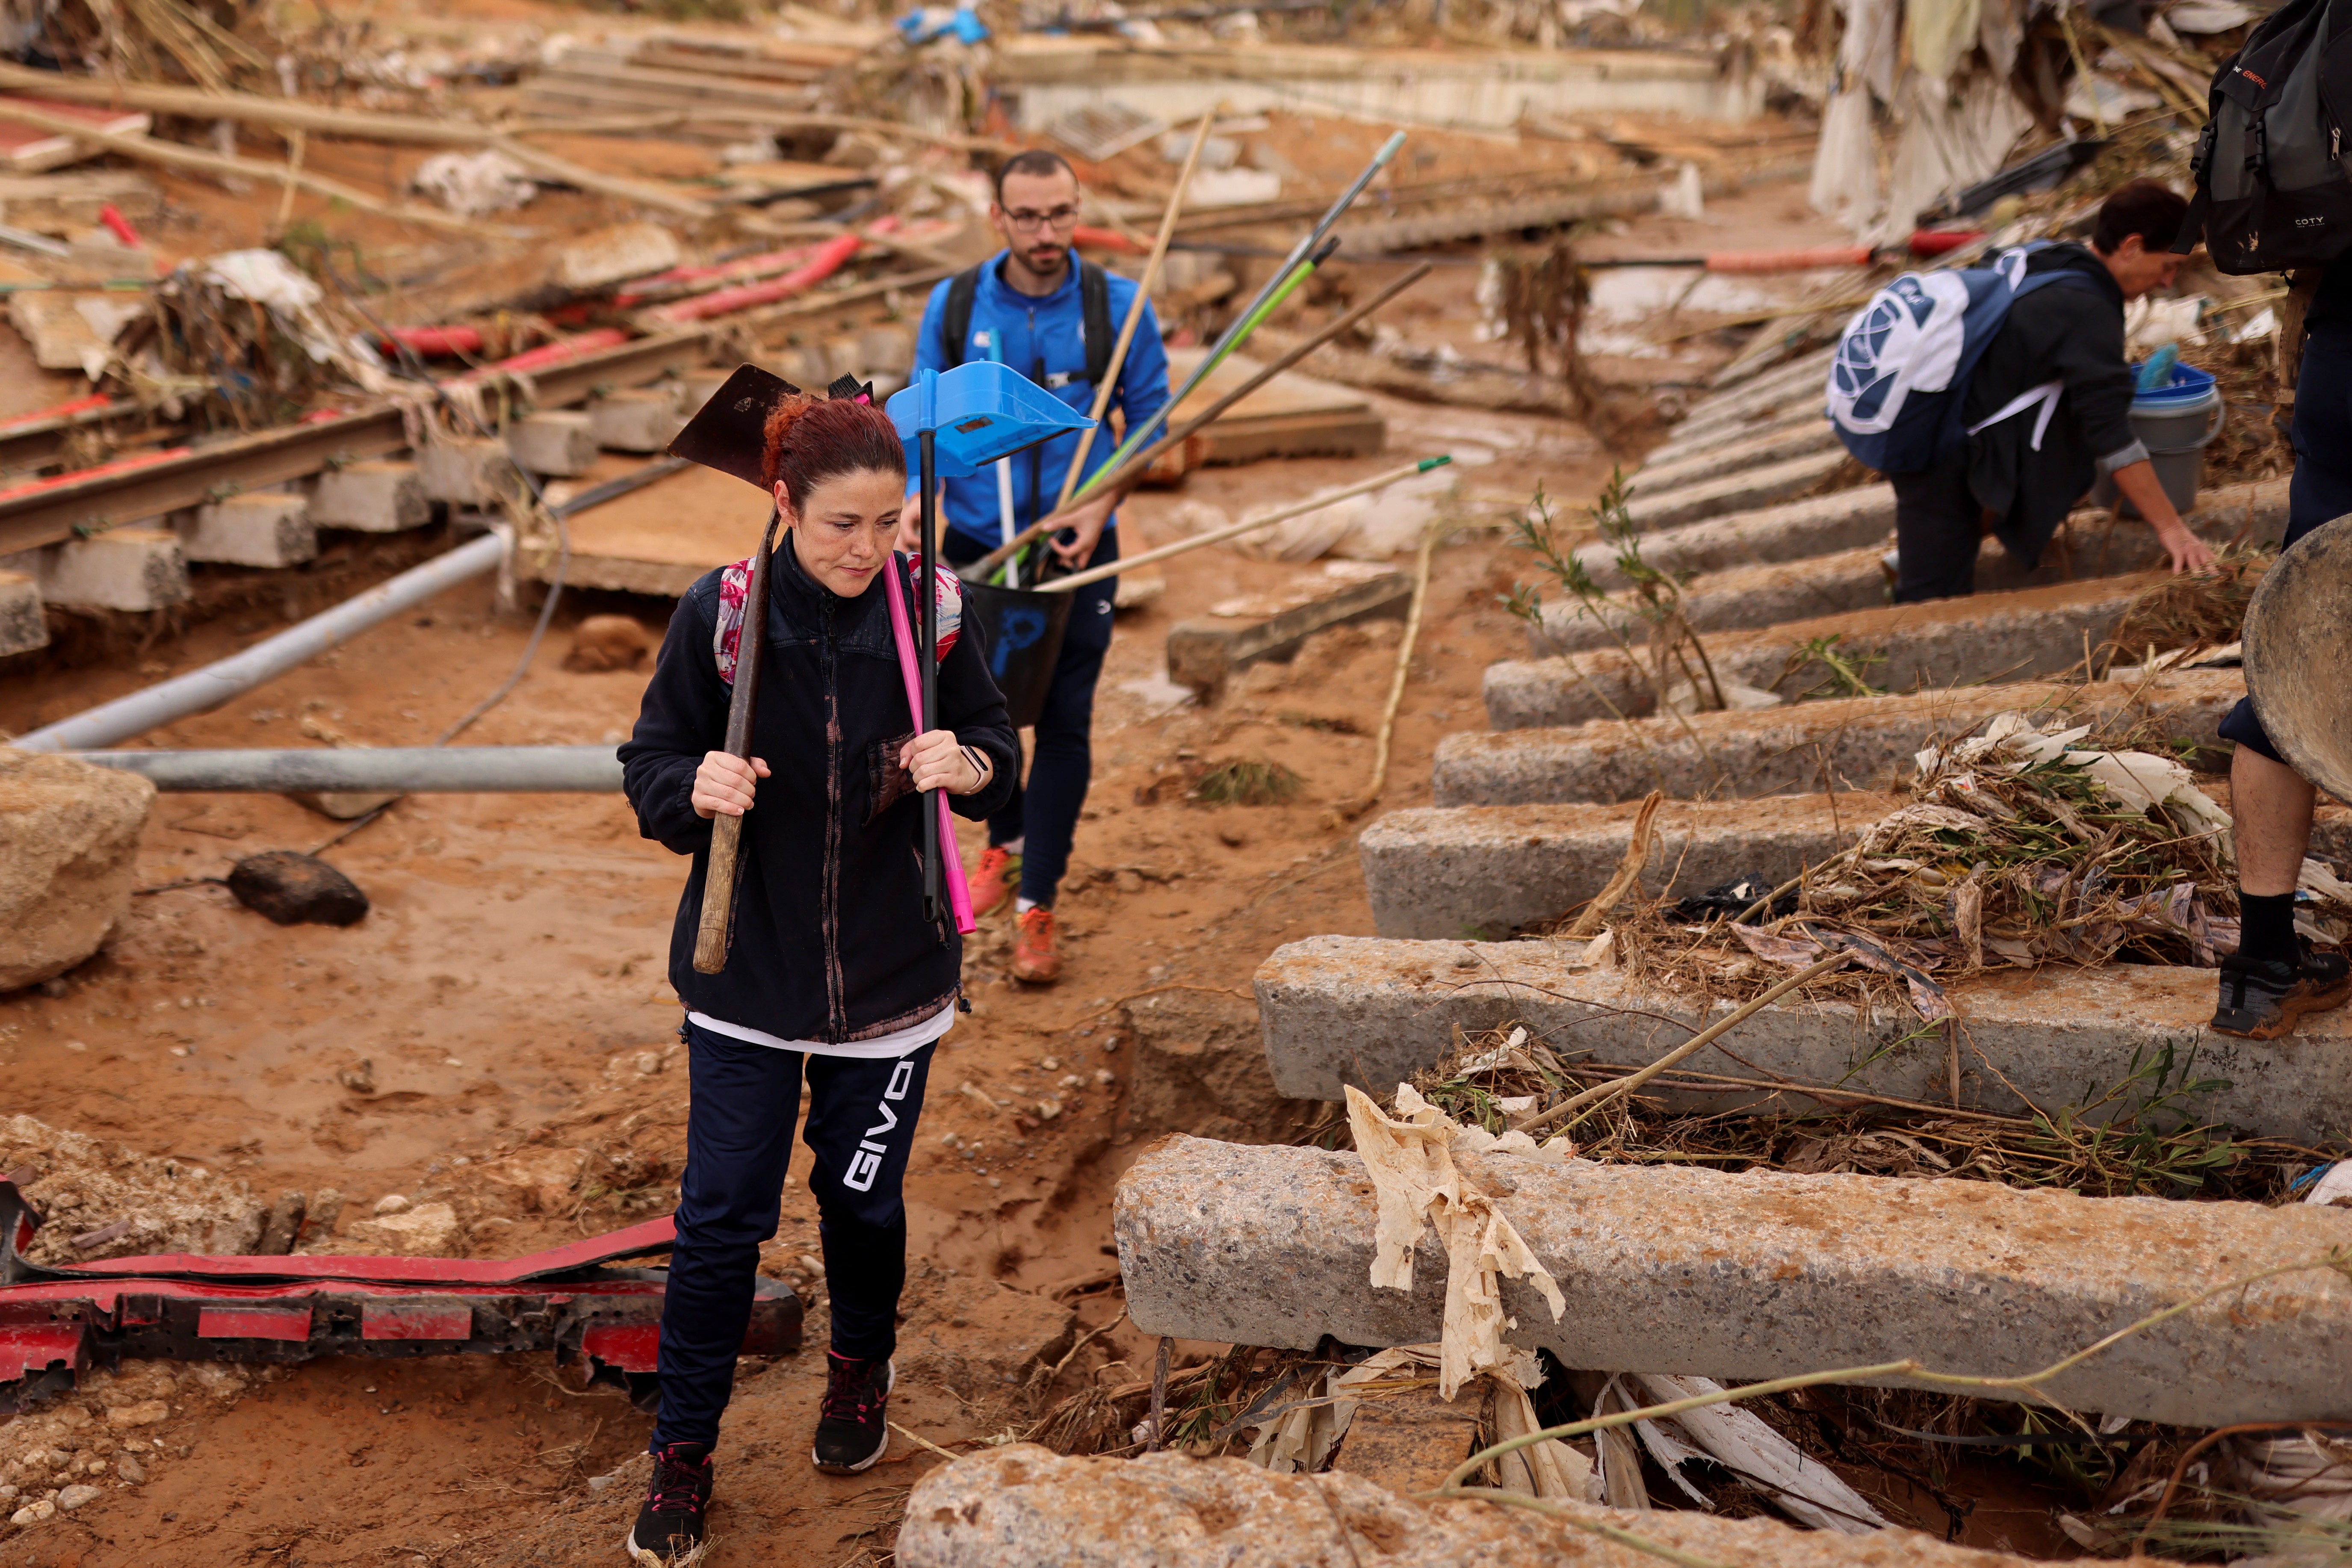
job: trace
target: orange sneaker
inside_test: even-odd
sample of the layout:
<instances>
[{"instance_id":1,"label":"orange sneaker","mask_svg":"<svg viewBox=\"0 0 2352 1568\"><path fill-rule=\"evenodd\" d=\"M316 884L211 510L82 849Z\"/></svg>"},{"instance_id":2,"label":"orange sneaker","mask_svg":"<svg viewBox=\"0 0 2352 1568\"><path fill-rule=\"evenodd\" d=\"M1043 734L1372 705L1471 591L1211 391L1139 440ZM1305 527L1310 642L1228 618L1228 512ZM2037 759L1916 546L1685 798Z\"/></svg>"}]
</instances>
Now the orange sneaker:
<instances>
[{"instance_id":1,"label":"orange sneaker","mask_svg":"<svg viewBox=\"0 0 2352 1568\"><path fill-rule=\"evenodd\" d=\"M1019 914L1010 971L1016 980L1040 984L1052 984L1059 979L1062 964L1055 948L1055 931L1053 911L1040 905Z\"/></svg>"},{"instance_id":2,"label":"orange sneaker","mask_svg":"<svg viewBox=\"0 0 2352 1568\"><path fill-rule=\"evenodd\" d=\"M1022 857L1002 847L992 846L985 849L968 882L974 915L981 916L991 914L1008 901L1016 889Z\"/></svg>"}]
</instances>

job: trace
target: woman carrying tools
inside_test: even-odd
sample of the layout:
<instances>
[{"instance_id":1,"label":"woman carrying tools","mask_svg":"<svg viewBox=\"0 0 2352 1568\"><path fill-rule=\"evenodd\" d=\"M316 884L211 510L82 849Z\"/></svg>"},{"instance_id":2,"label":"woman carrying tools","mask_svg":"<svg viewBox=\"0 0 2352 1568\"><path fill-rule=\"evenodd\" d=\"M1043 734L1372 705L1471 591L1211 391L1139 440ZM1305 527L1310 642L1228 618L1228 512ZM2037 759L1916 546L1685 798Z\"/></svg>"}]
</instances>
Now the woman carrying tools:
<instances>
[{"instance_id":1,"label":"woman carrying tools","mask_svg":"<svg viewBox=\"0 0 2352 1568\"><path fill-rule=\"evenodd\" d=\"M688 1144L659 1343L660 1404L651 1490L625 1546L639 1564L688 1564L702 1555L715 1442L754 1294L759 1246L775 1235L801 1086L808 1083L806 1133L832 1320L827 1385L813 1450L819 1469L858 1472L882 1457L907 1230L900 1190L932 1055L958 1005L961 942L950 922L925 920L921 791L945 790L961 816L985 818L1011 794L1016 753L1003 702L971 639L958 639L954 578L919 585L890 551L905 488L905 449L888 415L860 397L808 398L785 391L763 406L759 468L785 530L769 564L759 683L743 757L720 750L744 637L750 562L709 574L688 590L674 616L623 760L625 789L646 836L694 858L673 933L669 978L684 1004L691 1079ZM937 729L914 733L884 573L900 574L899 591L938 594ZM694 953L716 817L740 819L731 935L718 973L698 973Z\"/></svg>"}]
</instances>

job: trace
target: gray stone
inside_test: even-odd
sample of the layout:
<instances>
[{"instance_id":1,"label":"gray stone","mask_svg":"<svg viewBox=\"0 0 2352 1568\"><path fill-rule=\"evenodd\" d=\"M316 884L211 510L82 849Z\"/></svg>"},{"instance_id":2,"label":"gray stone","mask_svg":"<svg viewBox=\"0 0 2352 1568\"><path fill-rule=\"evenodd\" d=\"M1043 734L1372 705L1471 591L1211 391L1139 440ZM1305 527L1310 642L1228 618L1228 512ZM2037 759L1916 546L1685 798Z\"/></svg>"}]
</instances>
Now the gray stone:
<instances>
[{"instance_id":1,"label":"gray stone","mask_svg":"<svg viewBox=\"0 0 2352 1568\"><path fill-rule=\"evenodd\" d=\"M316 558L317 529L310 518L308 498L299 494L267 491L237 495L197 508L180 527L183 547L189 561L276 568L292 566Z\"/></svg>"},{"instance_id":2,"label":"gray stone","mask_svg":"<svg viewBox=\"0 0 2352 1568\"><path fill-rule=\"evenodd\" d=\"M1384 938L1496 938L1555 921L1596 895L1613 875L1628 847L1635 805L1622 804L1415 808L1389 813L1360 835L1359 852L1376 930ZM1895 808L1892 796L1811 795L1755 801L1670 803L1661 808L1640 886L1648 896L1689 895L1745 875L1778 884L1844 846L1855 827Z\"/></svg>"},{"instance_id":3,"label":"gray stone","mask_svg":"<svg viewBox=\"0 0 2352 1568\"><path fill-rule=\"evenodd\" d=\"M1717 679L1798 697L1811 690L1838 689L1827 662L1807 654L1808 645L1835 639L1837 656L1862 668L1870 685L1897 692L2059 676L2080 667L2087 651L2105 644L2132 601L2160 580L2135 577L2094 581L1906 605L1889 605L1772 626L1769 629L1710 637L1705 645ZM1488 667L1482 683L1490 728L1498 730L1566 725L1611 717L1634 718L1657 711L1654 689L1641 668L1613 647L1550 658L1501 661Z\"/></svg>"},{"instance_id":4,"label":"gray stone","mask_svg":"<svg viewBox=\"0 0 2352 1568\"><path fill-rule=\"evenodd\" d=\"M598 447L592 416L577 412L541 412L514 422L507 431L507 447L518 467L537 474L568 477L585 473L598 458Z\"/></svg>"},{"instance_id":5,"label":"gray stone","mask_svg":"<svg viewBox=\"0 0 2352 1568\"><path fill-rule=\"evenodd\" d=\"M520 477L504 443L493 437L444 437L417 449L417 468L425 497L455 507L490 508L520 488Z\"/></svg>"},{"instance_id":6,"label":"gray stone","mask_svg":"<svg viewBox=\"0 0 2352 1568\"><path fill-rule=\"evenodd\" d=\"M595 443L601 447L629 453L647 454L664 451L684 426L685 416L679 406L678 390L673 384L650 387L616 390L595 401L590 412Z\"/></svg>"},{"instance_id":7,"label":"gray stone","mask_svg":"<svg viewBox=\"0 0 2352 1568\"><path fill-rule=\"evenodd\" d=\"M1441 738L1433 766L1434 804L1447 806L1615 801L1639 798L1654 786L1677 798L1725 798L1814 791L1828 785L1843 790L1889 788L1910 771L1913 754L1932 738L1969 733L1997 713L2015 709L2073 713L2075 722L2160 722L2173 739L2201 749L2209 764L2220 764L2219 722L2244 691L2241 671L2170 672L2142 684L2100 683L2084 686L2032 683L1799 703L1775 709L1589 722L1572 727L1453 733Z\"/></svg>"},{"instance_id":8,"label":"gray stone","mask_svg":"<svg viewBox=\"0 0 2352 1568\"><path fill-rule=\"evenodd\" d=\"M63 1488L58 1497L57 1501L61 1510L71 1511L98 1500L102 1494L99 1487L87 1483L79 1483Z\"/></svg>"},{"instance_id":9,"label":"gray stone","mask_svg":"<svg viewBox=\"0 0 2352 1568\"><path fill-rule=\"evenodd\" d=\"M47 646L49 640L43 602L37 579L24 573L0 570L0 657L35 650Z\"/></svg>"},{"instance_id":10,"label":"gray stone","mask_svg":"<svg viewBox=\"0 0 2352 1568\"><path fill-rule=\"evenodd\" d=\"M47 603L71 608L144 612L184 602L191 595L185 558L178 534L167 529L125 527L53 545L40 552L39 589Z\"/></svg>"},{"instance_id":11,"label":"gray stone","mask_svg":"<svg viewBox=\"0 0 2352 1568\"><path fill-rule=\"evenodd\" d=\"M1646 565L1672 574L1702 573L1772 562L1799 560L1885 542L1895 521L1894 492L1889 485L1867 485L1801 500L1641 535L1641 554ZM1597 542L1579 547L1573 553L1603 588L1629 587L1629 579L1618 568L1614 546Z\"/></svg>"},{"instance_id":12,"label":"gray stone","mask_svg":"<svg viewBox=\"0 0 2352 1568\"><path fill-rule=\"evenodd\" d=\"M1627 1531L1679 1554L1675 1561L1736 1563L1742 1568L2028 1568L2025 1558L1945 1544L1900 1528L1863 1535L1800 1530L1767 1518L1724 1520L1696 1510L1620 1512L1580 1502L1553 1503L1566 1521L1481 1500L1429 1501L1399 1496L1360 1477L1344 1473L1278 1475L1236 1458L1200 1460L1171 1451L1132 1458L1066 1458L1025 1442L993 1448L933 1467L914 1485L894 1550L903 1568L1657 1568L1658 1557L1591 1533L1594 1524Z\"/></svg>"},{"instance_id":13,"label":"gray stone","mask_svg":"<svg viewBox=\"0 0 2352 1568\"><path fill-rule=\"evenodd\" d=\"M1841 447L1742 469L1665 490L1635 485L1626 510L1634 524L1643 530L1659 530L1791 500L1812 492L1850 460Z\"/></svg>"},{"instance_id":14,"label":"gray stone","mask_svg":"<svg viewBox=\"0 0 2352 1568\"><path fill-rule=\"evenodd\" d=\"M137 877L137 851L156 788L142 776L57 755L0 747L0 992L11 991L61 974L98 952L127 914Z\"/></svg>"},{"instance_id":15,"label":"gray stone","mask_svg":"<svg viewBox=\"0 0 2352 1568\"><path fill-rule=\"evenodd\" d=\"M1271 1077L1278 1091L1301 1099L1339 1099L1342 1079L1383 1092L1441 1058L1456 1037L1519 1022L1559 1048L1612 1065L1639 1067L1664 1054L1719 1013L1679 994L1650 990L1615 969L1578 967L1581 942L1419 942L1322 935L1282 946L1259 967L1255 982ZM2262 1043L2211 1034L2215 971L2114 963L2090 970L2048 966L2032 974L2006 971L1955 984L1949 993L1965 1027L1959 1100L1971 1108L2011 1116L2098 1104L2168 1050L2175 1056L2177 1079L2218 1079L2223 1087L2179 1102L2180 1113L2307 1145L2352 1132L2352 1013L2305 1015L2298 1035ZM1744 1021L1723 1042L1731 1055L1705 1052L1689 1062L1692 1070L1851 1089L1909 1100L1950 1102L1949 1042L1903 1004L1880 1011L1838 1002L1775 1005ZM1755 1098L1747 1090L1691 1091L1693 1103L1738 1106ZM2131 1111L2145 1096L2133 1091L2096 1114L2101 1119Z\"/></svg>"},{"instance_id":16,"label":"gray stone","mask_svg":"<svg viewBox=\"0 0 2352 1568\"><path fill-rule=\"evenodd\" d=\"M404 460L369 460L351 462L320 473L311 495L310 516L317 525L370 532L399 531L425 525L431 519L431 504L418 463Z\"/></svg>"},{"instance_id":17,"label":"gray stone","mask_svg":"<svg viewBox=\"0 0 2352 1568\"><path fill-rule=\"evenodd\" d=\"M1965 1179L1922 1180L1579 1163L1555 1167L1512 1156L1465 1157L1465 1175L1490 1192L1571 1305L1559 1322L1531 1288L1506 1279L1501 1289L1512 1343L1549 1348L1566 1367L1747 1380L1914 1359L1926 1370L1989 1377L2032 1374L2158 1310L2271 1267L2324 1266L2254 1284L2126 1338L2042 1386L2067 1408L2202 1427L2352 1415L2352 1284L2323 1260L2352 1242L2352 1215L2317 1207L2083 1196ZM1114 1226L1131 1321L1143 1333L1306 1350L1328 1334L1349 1345L1423 1343L1438 1338L1448 1264L1432 1234L1421 1239L1410 1293L1370 1287L1376 1203L1360 1155L1303 1148L1233 1146L1179 1137L1142 1155L1115 1191Z\"/></svg>"},{"instance_id":18,"label":"gray stone","mask_svg":"<svg viewBox=\"0 0 2352 1568\"><path fill-rule=\"evenodd\" d=\"M1797 424L1770 427L1749 436L1707 444L1707 448L1676 455L1670 462L1654 457L1628 478L1636 495L1654 495L1749 468L1811 456L1840 447L1833 428L1827 420L1817 416Z\"/></svg>"},{"instance_id":19,"label":"gray stone","mask_svg":"<svg viewBox=\"0 0 2352 1568\"><path fill-rule=\"evenodd\" d=\"M226 882L236 899L280 926L310 922L349 927L367 914L370 904L363 892L341 871L314 857L291 851L267 851L237 860Z\"/></svg>"}]
</instances>

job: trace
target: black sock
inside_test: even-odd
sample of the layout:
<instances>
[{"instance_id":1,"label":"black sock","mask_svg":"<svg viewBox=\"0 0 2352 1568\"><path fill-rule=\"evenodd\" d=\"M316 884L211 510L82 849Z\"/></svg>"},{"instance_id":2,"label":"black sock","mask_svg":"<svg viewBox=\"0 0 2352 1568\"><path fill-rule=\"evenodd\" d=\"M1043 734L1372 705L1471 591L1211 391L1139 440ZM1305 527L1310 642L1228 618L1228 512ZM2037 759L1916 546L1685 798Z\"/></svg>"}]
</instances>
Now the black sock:
<instances>
[{"instance_id":1,"label":"black sock","mask_svg":"<svg viewBox=\"0 0 2352 1568\"><path fill-rule=\"evenodd\" d=\"M2241 940L2238 952L2242 957L2263 962L2296 963L2301 958L2293 922L2294 893L2259 896L2241 892Z\"/></svg>"}]
</instances>

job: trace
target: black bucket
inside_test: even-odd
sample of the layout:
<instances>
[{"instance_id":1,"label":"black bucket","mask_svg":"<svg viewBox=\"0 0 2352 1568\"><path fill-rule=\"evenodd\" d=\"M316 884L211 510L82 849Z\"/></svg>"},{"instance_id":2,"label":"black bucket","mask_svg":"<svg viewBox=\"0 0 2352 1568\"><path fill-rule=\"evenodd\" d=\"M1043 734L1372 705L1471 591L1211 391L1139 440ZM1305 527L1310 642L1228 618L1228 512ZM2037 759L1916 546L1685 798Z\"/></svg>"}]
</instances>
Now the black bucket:
<instances>
[{"instance_id":1,"label":"black bucket","mask_svg":"<svg viewBox=\"0 0 2352 1568\"><path fill-rule=\"evenodd\" d=\"M1035 725L1050 688L1076 596L1069 593L1046 593L969 582L962 584L968 625L975 631L991 674L1004 699L1012 724L1017 729Z\"/></svg>"}]
</instances>

